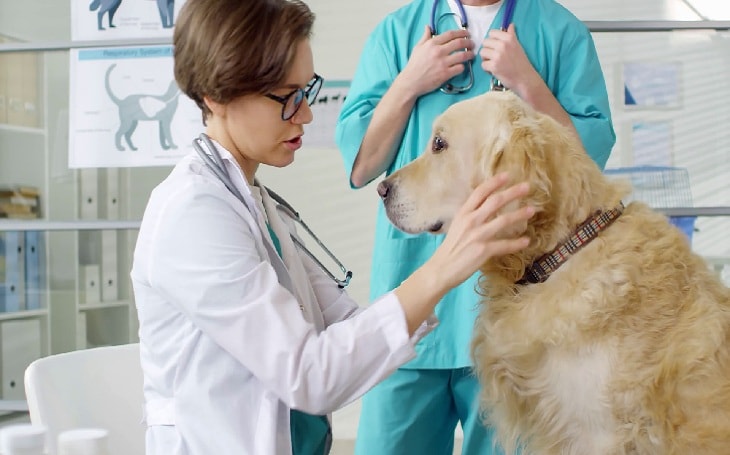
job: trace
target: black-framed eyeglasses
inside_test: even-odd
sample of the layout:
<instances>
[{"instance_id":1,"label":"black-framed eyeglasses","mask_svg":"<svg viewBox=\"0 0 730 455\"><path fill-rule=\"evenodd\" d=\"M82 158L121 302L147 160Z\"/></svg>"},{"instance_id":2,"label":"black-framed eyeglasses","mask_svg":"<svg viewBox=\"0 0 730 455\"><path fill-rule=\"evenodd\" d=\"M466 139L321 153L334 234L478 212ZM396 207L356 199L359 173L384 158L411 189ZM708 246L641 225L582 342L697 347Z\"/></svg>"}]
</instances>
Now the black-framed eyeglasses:
<instances>
[{"instance_id":1,"label":"black-framed eyeglasses","mask_svg":"<svg viewBox=\"0 0 730 455\"><path fill-rule=\"evenodd\" d=\"M313 104L323 84L323 78L315 73L313 78L304 89L298 88L285 96L281 97L271 94L265 94L265 96L283 105L281 116L282 120L286 121L292 118L296 114L305 98L310 106Z\"/></svg>"}]
</instances>

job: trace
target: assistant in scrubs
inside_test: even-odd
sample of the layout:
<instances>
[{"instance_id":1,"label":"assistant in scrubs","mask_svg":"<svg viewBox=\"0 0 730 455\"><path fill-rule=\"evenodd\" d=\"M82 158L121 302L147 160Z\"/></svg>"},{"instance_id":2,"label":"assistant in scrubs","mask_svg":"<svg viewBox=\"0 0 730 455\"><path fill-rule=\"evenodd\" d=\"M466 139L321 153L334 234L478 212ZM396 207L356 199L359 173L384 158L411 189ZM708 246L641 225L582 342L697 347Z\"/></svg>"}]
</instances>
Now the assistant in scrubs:
<instances>
[{"instance_id":1,"label":"assistant in scrubs","mask_svg":"<svg viewBox=\"0 0 730 455\"><path fill-rule=\"evenodd\" d=\"M131 274L139 321L139 336L144 385L147 455L319 455L328 453L332 439L329 413L356 399L415 355L414 345L438 323L432 312L440 297L471 275L486 257L516 251L527 246L526 238L498 239L498 233L528 219L533 210L529 207L496 216L502 207L525 196L527 184L505 187L508 178L501 175L478 187L459 212L444 243L421 268L365 309L360 307L292 241L297 232L291 219L281 215L269 192L255 176L259 165L287 167L306 139L304 127L313 119L309 104L315 100L322 79L315 74L310 38L314 16L304 3L292 0L187 0L181 11L174 30L174 73L179 88L201 108L207 136L230 180L230 188L195 150L180 160L166 179L152 191L140 227Z\"/></svg>"},{"instance_id":2,"label":"assistant in scrubs","mask_svg":"<svg viewBox=\"0 0 730 455\"><path fill-rule=\"evenodd\" d=\"M368 38L337 124L336 138L352 188L362 188L384 172L388 175L416 158L425 148L434 118L454 103L487 92L494 77L538 110L547 113L577 133L590 156L603 168L615 141L604 78L590 32L574 15L553 0L515 0L512 17L506 30L501 30L509 0L463 0L467 30L454 30L453 23L461 17L455 0L416 0L388 15ZM435 310L441 324L415 346L418 356L368 393L363 400L356 446L356 454L452 454L455 427L459 421L464 431L463 454L494 454L491 432L480 421L476 399L479 386L472 373L469 348L478 300L475 276L447 294ZM442 236L404 234L391 225L381 205L378 209L370 291L372 297L383 295L424 264L444 240ZM441 90L448 81L456 81L451 88L468 87L468 78L459 76L470 61L475 81L468 90ZM434 17L438 30L429 29Z\"/></svg>"}]
</instances>

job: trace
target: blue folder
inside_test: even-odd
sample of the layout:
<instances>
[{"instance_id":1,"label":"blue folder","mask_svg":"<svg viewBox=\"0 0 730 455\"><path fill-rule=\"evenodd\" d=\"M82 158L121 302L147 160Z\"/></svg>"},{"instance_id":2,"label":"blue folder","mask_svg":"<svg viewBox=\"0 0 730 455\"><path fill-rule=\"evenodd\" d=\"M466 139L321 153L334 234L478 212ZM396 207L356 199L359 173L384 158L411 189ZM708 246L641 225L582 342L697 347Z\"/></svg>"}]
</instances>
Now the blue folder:
<instances>
[{"instance_id":1,"label":"blue folder","mask_svg":"<svg viewBox=\"0 0 730 455\"><path fill-rule=\"evenodd\" d=\"M44 254L43 233L39 231L26 231L25 236L25 304L27 310L33 310L42 308L42 299L45 282L45 267Z\"/></svg>"},{"instance_id":2,"label":"blue folder","mask_svg":"<svg viewBox=\"0 0 730 455\"><path fill-rule=\"evenodd\" d=\"M0 312L10 312L25 310L25 275L24 271L25 255L24 243L25 237L23 232L12 231L0 232Z\"/></svg>"}]
</instances>

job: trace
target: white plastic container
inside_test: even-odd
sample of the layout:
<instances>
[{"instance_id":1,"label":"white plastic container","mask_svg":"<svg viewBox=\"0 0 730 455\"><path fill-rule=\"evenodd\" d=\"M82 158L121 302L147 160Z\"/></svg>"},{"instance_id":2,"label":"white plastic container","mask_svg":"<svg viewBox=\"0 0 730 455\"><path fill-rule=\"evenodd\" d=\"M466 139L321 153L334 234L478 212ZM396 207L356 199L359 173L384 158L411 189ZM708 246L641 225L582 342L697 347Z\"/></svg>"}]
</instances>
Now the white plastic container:
<instances>
[{"instance_id":1,"label":"white plastic container","mask_svg":"<svg viewBox=\"0 0 730 455\"><path fill-rule=\"evenodd\" d=\"M0 429L0 454L5 455L46 455L46 445L47 431L44 426L29 424L18 424L8 426Z\"/></svg>"},{"instance_id":2,"label":"white plastic container","mask_svg":"<svg viewBox=\"0 0 730 455\"><path fill-rule=\"evenodd\" d=\"M108 446L108 430L96 428L80 428L62 432L58 435L57 444L57 455L109 455Z\"/></svg>"}]
</instances>

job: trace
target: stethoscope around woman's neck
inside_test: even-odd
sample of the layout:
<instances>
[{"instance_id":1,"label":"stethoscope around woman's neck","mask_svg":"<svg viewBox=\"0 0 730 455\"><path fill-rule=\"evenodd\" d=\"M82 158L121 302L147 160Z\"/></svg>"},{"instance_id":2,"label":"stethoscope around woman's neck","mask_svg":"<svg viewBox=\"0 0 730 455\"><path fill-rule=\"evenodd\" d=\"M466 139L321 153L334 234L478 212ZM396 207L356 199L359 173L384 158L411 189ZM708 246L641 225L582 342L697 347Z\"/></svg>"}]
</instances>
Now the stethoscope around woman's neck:
<instances>
[{"instance_id":1,"label":"stethoscope around woman's neck","mask_svg":"<svg viewBox=\"0 0 730 455\"><path fill-rule=\"evenodd\" d=\"M328 249L300 217L298 212L283 198L268 188L262 188L277 204L277 209L302 227L307 233L318 245L327 256L338 266L344 275L342 279L338 278L295 236L291 234L291 239L297 247L316 263L319 268L334 281L341 288L347 287L352 277L352 272L346 269L336 256ZM193 146L196 152L208 167L225 186L246 208L255 219L257 213L250 207L242 193L238 189L233 182L222 158L215 145L207 134L203 133L193 140ZM277 268L284 265L280 257L269 243L265 241L266 249L272 263ZM287 273L281 273L277 271L281 284L291 290L291 280ZM286 283L281 281L286 279Z\"/></svg>"},{"instance_id":2,"label":"stethoscope around woman's neck","mask_svg":"<svg viewBox=\"0 0 730 455\"><path fill-rule=\"evenodd\" d=\"M241 201L249 212L254 213L237 187L234 185L221 156L215 145L207 134L203 133L198 138L193 139L193 146L197 153L200 157L210 169L234 196ZM201 142L208 149L208 153L200 147Z\"/></svg>"}]
</instances>

